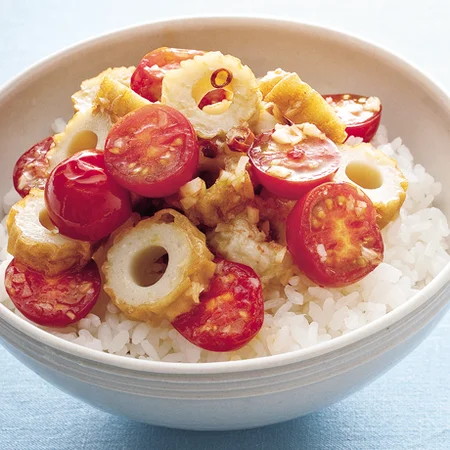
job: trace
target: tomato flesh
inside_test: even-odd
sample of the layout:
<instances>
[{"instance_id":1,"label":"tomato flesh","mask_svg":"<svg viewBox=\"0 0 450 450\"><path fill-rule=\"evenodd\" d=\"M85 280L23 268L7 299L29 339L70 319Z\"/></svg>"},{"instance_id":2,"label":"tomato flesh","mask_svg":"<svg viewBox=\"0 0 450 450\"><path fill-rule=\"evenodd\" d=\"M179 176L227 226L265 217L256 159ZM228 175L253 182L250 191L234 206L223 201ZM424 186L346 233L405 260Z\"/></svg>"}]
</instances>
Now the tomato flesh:
<instances>
[{"instance_id":1,"label":"tomato flesh","mask_svg":"<svg viewBox=\"0 0 450 450\"><path fill-rule=\"evenodd\" d=\"M203 55L205 52L194 50L162 47L154 50L143 57L133 74L132 74L130 86L133 91L152 102L160 101L161 97L162 82L165 75L168 71L179 68L182 61L191 59L198 55Z\"/></svg>"},{"instance_id":2,"label":"tomato flesh","mask_svg":"<svg viewBox=\"0 0 450 450\"><path fill-rule=\"evenodd\" d=\"M264 307L261 283L256 273L249 266L225 260L218 260L216 270L208 288L200 297L200 303L190 311L177 317L172 324L187 340L204 349L212 351L221 352L236 350L250 341L258 332L262 326L264 317Z\"/></svg>"},{"instance_id":3,"label":"tomato flesh","mask_svg":"<svg viewBox=\"0 0 450 450\"><path fill-rule=\"evenodd\" d=\"M33 188L44 189L48 176L49 162L46 155L53 143L53 137L50 136L37 143L24 153L16 162L13 172L13 181L16 191L23 197L29 194L29 191Z\"/></svg>"},{"instance_id":4,"label":"tomato flesh","mask_svg":"<svg viewBox=\"0 0 450 450\"><path fill-rule=\"evenodd\" d=\"M96 303L101 287L100 274L96 264L92 261L80 271L75 273L68 273L55 277L50 278L41 273L33 271L23 264L13 259L5 271L5 287L9 296L16 307L22 314L30 320L40 325L55 327L65 327L79 320L87 315Z\"/></svg>"},{"instance_id":5,"label":"tomato flesh","mask_svg":"<svg viewBox=\"0 0 450 450\"><path fill-rule=\"evenodd\" d=\"M94 150L86 150L76 154L59 164L51 173L45 188L45 200L48 213L51 220L58 228L61 234L74 239L90 241L97 241L107 236L126 221L132 213L130 196L128 192L110 177L106 174L103 152Z\"/></svg>"},{"instance_id":6,"label":"tomato flesh","mask_svg":"<svg viewBox=\"0 0 450 450\"><path fill-rule=\"evenodd\" d=\"M151 104L129 113L116 123L109 132L105 145L105 162L108 173L122 186L135 193L146 197L159 198L175 194L179 188L193 178L199 163L199 146L195 131L185 116L172 107L158 104Z\"/></svg>"},{"instance_id":7,"label":"tomato flesh","mask_svg":"<svg viewBox=\"0 0 450 450\"><path fill-rule=\"evenodd\" d=\"M331 95L324 95L324 97L333 108L341 119L347 126L345 131L350 136L358 137L362 138L364 142L369 142L374 136L379 127L381 118L381 112L382 108L380 103L379 108L368 108L368 102L369 98L367 97L355 94L335 94Z\"/></svg>"},{"instance_id":8,"label":"tomato flesh","mask_svg":"<svg viewBox=\"0 0 450 450\"><path fill-rule=\"evenodd\" d=\"M361 279L377 267L383 259L384 246L380 230L376 222L377 213L370 199L358 188L348 183L325 183L315 188L298 201L288 217L286 227L286 234L288 249L292 255L297 266L314 282L321 286L332 287L340 287L354 283Z\"/></svg>"},{"instance_id":9,"label":"tomato flesh","mask_svg":"<svg viewBox=\"0 0 450 450\"><path fill-rule=\"evenodd\" d=\"M307 136L300 142L294 145L277 143L266 134L259 138L248 152L255 179L269 191L279 197L287 199L298 199L306 192L314 187L331 179L339 167L341 156L338 148L332 141L325 137Z\"/></svg>"}]
</instances>

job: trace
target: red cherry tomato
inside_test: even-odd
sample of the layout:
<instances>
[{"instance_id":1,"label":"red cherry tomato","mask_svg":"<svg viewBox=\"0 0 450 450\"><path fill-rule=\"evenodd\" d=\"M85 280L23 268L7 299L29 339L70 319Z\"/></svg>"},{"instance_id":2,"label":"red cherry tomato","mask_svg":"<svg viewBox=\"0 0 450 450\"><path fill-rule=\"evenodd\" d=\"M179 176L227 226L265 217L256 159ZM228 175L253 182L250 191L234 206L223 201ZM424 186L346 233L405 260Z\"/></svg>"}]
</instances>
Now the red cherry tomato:
<instances>
[{"instance_id":1,"label":"red cherry tomato","mask_svg":"<svg viewBox=\"0 0 450 450\"><path fill-rule=\"evenodd\" d=\"M5 277L5 288L13 303L22 314L30 320L40 325L55 327L64 327L81 319L87 315L95 304L101 290L101 280L99 271L96 264L92 261L80 271L75 273L66 273L59 276L50 278L41 273L33 271L26 266L13 259L6 270Z\"/></svg>"},{"instance_id":2,"label":"red cherry tomato","mask_svg":"<svg viewBox=\"0 0 450 450\"><path fill-rule=\"evenodd\" d=\"M370 199L358 188L348 183L325 183L315 188L298 201L288 217L286 227L286 235L288 248L293 257L296 264L305 274L309 278L320 286L335 287L341 287L358 281L375 269L383 259L384 246L380 230L376 222L377 213Z\"/></svg>"},{"instance_id":3,"label":"red cherry tomato","mask_svg":"<svg viewBox=\"0 0 450 450\"><path fill-rule=\"evenodd\" d=\"M47 182L49 162L46 156L53 142L53 137L50 136L37 143L23 154L16 162L13 172L13 181L16 191L23 197L29 194L30 188L44 189L46 181Z\"/></svg>"},{"instance_id":4,"label":"red cherry tomato","mask_svg":"<svg viewBox=\"0 0 450 450\"><path fill-rule=\"evenodd\" d=\"M186 117L172 107L158 104L151 104L129 113L116 123L110 131L105 144L105 161L107 170L118 183L135 193L147 197L159 198L175 194L179 188L193 178L199 164L199 145L194 129Z\"/></svg>"},{"instance_id":5,"label":"red cherry tomato","mask_svg":"<svg viewBox=\"0 0 450 450\"><path fill-rule=\"evenodd\" d=\"M103 152L92 150L84 150L61 162L51 173L45 188L45 200L48 213L51 220L58 228L60 233L71 238L89 241L97 241L107 236L125 222L131 214L130 194L106 174Z\"/></svg>"},{"instance_id":6,"label":"red cherry tomato","mask_svg":"<svg viewBox=\"0 0 450 450\"><path fill-rule=\"evenodd\" d=\"M207 290L200 297L200 303L190 311L177 317L172 324L184 337L194 344L207 350L220 352L236 350L250 341L258 332L262 326L264 317L264 306L260 279L252 269L245 265L225 260L218 260L216 271Z\"/></svg>"},{"instance_id":7,"label":"red cherry tomato","mask_svg":"<svg viewBox=\"0 0 450 450\"><path fill-rule=\"evenodd\" d=\"M194 50L161 47L145 55L137 67L132 76L130 85L132 90L152 102L160 101L161 97L162 82L165 75L168 71L179 68L182 61L191 59L198 55L203 55L205 52Z\"/></svg>"},{"instance_id":8,"label":"red cherry tomato","mask_svg":"<svg viewBox=\"0 0 450 450\"><path fill-rule=\"evenodd\" d=\"M380 124L382 107L380 103L378 110L376 106L372 107L367 102L369 98L364 96L353 94L334 94L323 96L333 108L341 119L347 125L346 130L348 136L361 137L364 142L369 142L374 136Z\"/></svg>"},{"instance_id":9,"label":"red cherry tomato","mask_svg":"<svg viewBox=\"0 0 450 450\"><path fill-rule=\"evenodd\" d=\"M341 157L339 149L332 141L325 137L306 136L297 144L280 144L269 138L270 134L265 133L255 141L255 143L248 153L256 181L262 185L269 191L282 198L289 199L298 199L307 191L320 184L330 180L339 167Z\"/></svg>"}]
</instances>

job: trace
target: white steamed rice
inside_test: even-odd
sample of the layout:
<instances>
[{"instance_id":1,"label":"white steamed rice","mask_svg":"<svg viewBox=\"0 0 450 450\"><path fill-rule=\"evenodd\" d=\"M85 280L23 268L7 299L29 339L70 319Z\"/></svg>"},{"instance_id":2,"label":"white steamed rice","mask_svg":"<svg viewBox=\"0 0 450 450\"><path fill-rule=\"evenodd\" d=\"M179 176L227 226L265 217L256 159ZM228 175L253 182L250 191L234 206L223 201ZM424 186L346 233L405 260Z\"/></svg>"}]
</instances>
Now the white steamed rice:
<instances>
[{"instance_id":1,"label":"white steamed rice","mask_svg":"<svg viewBox=\"0 0 450 450\"><path fill-rule=\"evenodd\" d=\"M434 278L450 260L447 241L450 232L447 220L443 213L431 205L441 190L441 185L434 180L421 165L414 165L412 154L399 138L388 144L386 129L381 126L372 143L397 160L400 168L409 181L407 196L398 218L384 229L385 255L384 262L361 282L342 289L326 289L314 286L305 278L297 276L291 278L287 286L270 292L266 295L264 324L259 334L243 348L235 352L223 353L208 352L191 344L166 322L155 328L147 324L129 320L107 299L101 299L93 312L70 328L49 331L66 340L97 350L134 358L171 362L208 362L246 359L278 354L312 346L345 334L381 317L405 302ZM0 230L0 279L4 279L5 269L12 258L6 251L7 237L3 219ZM11 302L1 281L0 286L0 302L20 315ZM4 198L3 208L5 213L19 197L12 189ZM359 143L356 138L350 143Z\"/></svg>"}]
</instances>

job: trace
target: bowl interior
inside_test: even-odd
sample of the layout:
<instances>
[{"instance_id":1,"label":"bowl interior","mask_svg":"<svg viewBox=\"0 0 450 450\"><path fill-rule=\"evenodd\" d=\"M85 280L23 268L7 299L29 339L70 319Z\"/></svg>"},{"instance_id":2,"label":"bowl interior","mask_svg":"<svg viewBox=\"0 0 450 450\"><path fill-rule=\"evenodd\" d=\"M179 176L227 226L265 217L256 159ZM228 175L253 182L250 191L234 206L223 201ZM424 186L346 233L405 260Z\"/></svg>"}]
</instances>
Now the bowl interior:
<instances>
[{"instance_id":1,"label":"bowl interior","mask_svg":"<svg viewBox=\"0 0 450 450\"><path fill-rule=\"evenodd\" d=\"M50 134L50 125L57 116L69 119L72 115L70 95L77 90L81 81L98 73L108 66L136 65L145 53L160 46L208 49L215 49L238 56L259 75L277 67L298 72L302 78L322 93L352 92L379 96L383 103L383 123L387 124L391 139L400 135L413 152L418 162L424 164L431 173L444 184L444 192L450 191L450 179L445 172L450 162L450 153L446 151L450 137L449 116L449 100L425 78L398 59L372 46L351 37L312 26L259 19L202 19L180 20L147 25L101 38L63 53L47 61L11 84L0 96L0 125L3 147L0 158L3 175L0 180L0 192L4 193L10 188L10 173L18 155L40 139ZM441 200L440 205L449 214L449 203Z\"/></svg>"},{"instance_id":2,"label":"bowl interior","mask_svg":"<svg viewBox=\"0 0 450 450\"><path fill-rule=\"evenodd\" d=\"M74 47L44 61L7 85L0 93L0 128L2 135L3 149L0 153L0 165L2 172L0 179L0 192L2 196L11 188L11 171L18 156L33 144L51 133L50 125L57 116L68 120L72 115L71 95L78 89L82 80L94 76L107 67L136 65L144 54L150 50L162 46L216 50L235 55L251 67L258 77L269 70L281 67L288 71L297 71L302 78L322 93L351 92L379 96L383 104L383 123L388 126L390 140L399 135L413 153L417 162L423 164L443 185L443 192L437 202L446 214L450 215L450 177L446 174L450 163L450 153L446 150L450 139L450 104L448 96L417 70L385 51L350 36L309 25L274 20L237 18L206 19L202 18L172 21L146 25L114 33Z\"/></svg>"}]
</instances>

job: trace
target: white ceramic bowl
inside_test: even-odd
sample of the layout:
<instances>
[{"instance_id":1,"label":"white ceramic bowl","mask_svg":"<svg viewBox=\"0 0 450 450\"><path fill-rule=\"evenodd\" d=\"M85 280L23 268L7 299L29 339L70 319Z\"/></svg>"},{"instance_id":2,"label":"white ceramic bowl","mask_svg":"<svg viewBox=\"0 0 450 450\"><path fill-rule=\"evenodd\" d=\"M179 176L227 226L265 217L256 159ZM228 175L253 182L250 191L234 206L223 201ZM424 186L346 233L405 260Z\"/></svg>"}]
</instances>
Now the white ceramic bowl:
<instances>
[{"instance_id":1,"label":"white ceramic bowl","mask_svg":"<svg viewBox=\"0 0 450 450\"><path fill-rule=\"evenodd\" d=\"M0 304L0 336L7 349L21 361L52 384L94 406L110 412L153 424L190 429L232 429L254 427L291 419L330 405L364 386L396 363L422 341L445 312L450 292L450 266L447 266L434 281L404 305L380 319L354 332L314 347L282 355L253 360L221 363L197 364L164 363L129 359L91 350L60 339L24 321ZM2 139L0 191L3 195L9 188L12 166L21 152L48 134L49 124L58 116L71 117L70 96L83 80L110 66L136 64L149 49L166 46L220 50L238 56L258 74L277 67L297 71L322 92L352 91L377 95L383 100L384 121L392 136L401 135L416 157L444 186L439 206L449 215L450 179L447 172L450 165L450 102L447 95L416 69L388 52L350 36L314 26L276 20L241 18L201 18L168 21L141 26L117 32L77 45L38 64L3 88L0 94L0 127Z\"/></svg>"}]
</instances>

